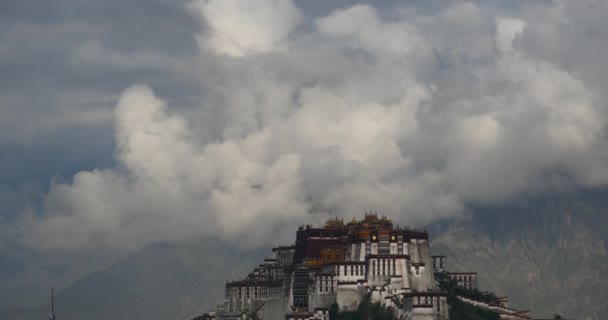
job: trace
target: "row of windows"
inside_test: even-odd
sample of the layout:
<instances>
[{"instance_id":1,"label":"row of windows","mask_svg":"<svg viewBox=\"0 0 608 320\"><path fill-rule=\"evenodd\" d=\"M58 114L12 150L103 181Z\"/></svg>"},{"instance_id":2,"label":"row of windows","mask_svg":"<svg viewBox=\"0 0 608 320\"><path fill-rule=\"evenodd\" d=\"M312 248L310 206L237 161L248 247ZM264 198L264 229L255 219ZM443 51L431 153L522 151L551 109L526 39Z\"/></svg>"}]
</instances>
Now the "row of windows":
<instances>
[{"instance_id":1,"label":"row of windows","mask_svg":"<svg viewBox=\"0 0 608 320\"><path fill-rule=\"evenodd\" d=\"M372 268L372 275L392 275L396 274L396 269L393 268L391 268L390 264L386 269L383 265L382 268Z\"/></svg>"},{"instance_id":2,"label":"row of windows","mask_svg":"<svg viewBox=\"0 0 608 320\"><path fill-rule=\"evenodd\" d=\"M416 304L420 305L421 304L429 305L429 304L433 305L436 311L439 312L441 311L441 302L439 297L431 298L433 297L421 297L419 296L414 298L414 300L418 300ZM412 309L412 302L414 302L410 299L407 299L405 306L406 311L411 311Z\"/></svg>"},{"instance_id":3,"label":"row of windows","mask_svg":"<svg viewBox=\"0 0 608 320\"><path fill-rule=\"evenodd\" d=\"M351 276L357 275L357 276L366 274L365 273L365 266L361 265L353 265L349 266L339 267L339 269L342 269L342 275L347 276L349 272Z\"/></svg>"},{"instance_id":4,"label":"row of windows","mask_svg":"<svg viewBox=\"0 0 608 320\"><path fill-rule=\"evenodd\" d=\"M393 269L394 267L395 269L396 261L395 259L384 259L374 260L376 259L372 260L372 266L376 267L376 261L379 267L380 266L390 265L392 260Z\"/></svg>"},{"instance_id":5,"label":"row of windows","mask_svg":"<svg viewBox=\"0 0 608 320\"><path fill-rule=\"evenodd\" d=\"M263 287L257 288L259 287L239 287L238 289L234 289L236 293L238 299L242 299L244 297L249 299L250 295L254 297L255 298L262 298L267 297L269 291L268 288Z\"/></svg>"},{"instance_id":6,"label":"row of windows","mask_svg":"<svg viewBox=\"0 0 608 320\"><path fill-rule=\"evenodd\" d=\"M331 276L321 276L318 281L318 291L321 292L334 292L334 278Z\"/></svg>"},{"instance_id":7,"label":"row of windows","mask_svg":"<svg viewBox=\"0 0 608 320\"><path fill-rule=\"evenodd\" d=\"M264 276L270 276L276 278L284 275L284 271L282 269L268 268L269 269L258 270L254 270L256 271L252 272L253 275Z\"/></svg>"},{"instance_id":8,"label":"row of windows","mask_svg":"<svg viewBox=\"0 0 608 320\"><path fill-rule=\"evenodd\" d=\"M376 235L371 235L371 239L372 241L376 241L378 238L378 236ZM394 235L391 235L390 238L391 241L396 241L397 239L398 238ZM402 241L402 239L400 236L399 240Z\"/></svg>"},{"instance_id":9,"label":"row of windows","mask_svg":"<svg viewBox=\"0 0 608 320\"><path fill-rule=\"evenodd\" d=\"M442 311L441 310L441 301L438 299L433 299L435 300L431 300L430 303L435 306L435 310L438 312ZM406 311L411 311L413 306L412 299L407 299L405 303L404 307ZM417 304L421 304L421 301L419 296ZM429 304L429 302L426 298L424 302L425 304Z\"/></svg>"},{"instance_id":10,"label":"row of windows","mask_svg":"<svg viewBox=\"0 0 608 320\"><path fill-rule=\"evenodd\" d=\"M372 275L392 275L396 274L396 260L394 259L380 259L378 260L372 260Z\"/></svg>"},{"instance_id":11,"label":"row of windows","mask_svg":"<svg viewBox=\"0 0 608 320\"><path fill-rule=\"evenodd\" d=\"M378 260L371 260L372 275L393 275L397 273L396 263L396 259L380 259ZM352 276L361 276L365 275L365 265L351 265L349 266L338 266L338 274L345 276L351 275ZM415 274L418 275L420 274L420 270L417 265L415 268ZM321 277L321 279L325 279L330 277ZM469 281L471 281L469 277Z\"/></svg>"},{"instance_id":12,"label":"row of windows","mask_svg":"<svg viewBox=\"0 0 608 320\"><path fill-rule=\"evenodd\" d=\"M324 286L322 285L319 286L319 292L334 292L334 288L333 283L331 286L327 285Z\"/></svg>"},{"instance_id":13,"label":"row of windows","mask_svg":"<svg viewBox=\"0 0 608 320\"><path fill-rule=\"evenodd\" d=\"M452 278L457 280L458 281L470 281L468 282L472 281L473 277L469 275L470 276L452 276Z\"/></svg>"}]
</instances>

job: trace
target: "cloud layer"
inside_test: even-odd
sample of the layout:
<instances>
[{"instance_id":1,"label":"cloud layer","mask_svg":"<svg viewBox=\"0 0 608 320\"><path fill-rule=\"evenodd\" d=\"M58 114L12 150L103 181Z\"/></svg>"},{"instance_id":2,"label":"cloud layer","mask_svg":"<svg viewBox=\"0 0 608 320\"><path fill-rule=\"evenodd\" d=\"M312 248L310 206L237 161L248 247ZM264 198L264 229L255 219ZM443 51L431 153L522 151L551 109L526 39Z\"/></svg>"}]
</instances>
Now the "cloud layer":
<instances>
[{"instance_id":1,"label":"cloud layer","mask_svg":"<svg viewBox=\"0 0 608 320\"><path fill-rule=\"evenodd\" d=\"M606 79L575 58L568 60L566 48L543 52L542 48L596 36L581 33L579 20L559 39L546 34L551 26L565 28L562 17L582 20L588 5L557 1L544 4L524 4L515 9L486 8L473 2L455 2L423 14L408 5L389 12L364 4L347 6L320 17L308 17L290 0L240 1L197 0L184 6L202 27L192 35L200 48L196 56L183 63L167 61L171 68L192 75L203 94L190 109L171 106L147 85L135 84L121 94L113 115L116 167L78 172L69 182L54 181L40 209L25 210L7 229L30 248L76 250L98 246L131 250L151 242L184 239L201 233L254 245L290 240L295 224L321 220L331 214L349 218L370 209L392 216L399 224L420 224L463 214L470 203L498 204L520 195L607 185L608 181L606 125L605 87L589 80ZM597 28L606 22L595 19L592 24ZM90 58L90 50L80 54Z\"/></svg>"},{"instance_id":2,"label":"cloud layer","mask_svg":"<svg viewBox=\"0 0 608 320\"><path fill-rule=\"evenodd\" d=\"M197 36L198 44L204 48L208 48L217 53L238 57L254 53L263 53L275 50L285 50L287 45L288 37L301 20L301 13L291 0L274 0L256 1L236 0L232 1L210 0L199 0L193 2L189 7L200 15L207 27L203 34Z\"/></svg>"}]
</instances>

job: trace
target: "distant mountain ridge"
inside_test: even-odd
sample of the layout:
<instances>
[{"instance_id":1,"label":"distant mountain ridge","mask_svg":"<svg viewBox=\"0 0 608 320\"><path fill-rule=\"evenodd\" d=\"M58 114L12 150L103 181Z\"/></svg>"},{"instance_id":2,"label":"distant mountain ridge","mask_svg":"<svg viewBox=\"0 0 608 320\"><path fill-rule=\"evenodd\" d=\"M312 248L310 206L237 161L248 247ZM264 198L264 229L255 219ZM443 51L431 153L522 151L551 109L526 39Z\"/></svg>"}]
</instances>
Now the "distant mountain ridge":
<instances>
[{"instance_id":1,"label":"distant mountain ridge","mask_svg":"<svg viewBox=\"0 0 608 320\"><path fill-rule=\"evenodd\" d=\"M145 248L104 270L93 273L76 282L58 294L55 301L57 318L63 320L91 319L95 320L120 319L188 319L205 311L221 301L225 281L235 279L253 266L264 255L259 251L244 252L233 248L228 248L217 240L205 238L194 242L178 244L156 244ZM44 319L48 312L48 306L33 308L21 308L0 312L0 320L25 320Z\"/></svg>"},{"instance_id":2,"label":"distant mountain ridge","mask_svg":"<svg viewBox=\"0 0 608 320\"><path fill-rule=\"evenodd\" d=\"M579 195L568 195L562 198L538 199L502 208L480 208L470 218L434 226L435 232L431 244L434 251L449 256L448 268L455 270L475 270L479 272L479 284L481 289L508 294L510 305L519 308L531 308L534 316L552 316L556 313L574 319L604 319L608 311L608 258L607 250L608 199L603 192Z\"/></svg>"},{"instance_id":3,"label":"distant mountain ridge","mask_svg":"<svg viewBox=\"0 0 608 320\"><path fill-rule=\"evenodd\" d=\"M539 198L499 207L477 207L469 218L456 221L448 221L428 226L433 253L448 255L447 268L456 271L470 270L478 272L480 288L509 296L510 305L519 308L530 308L534 316L551 317L556 313L575 319L604 319L603 315L608 314L608 236L608 192L604 191L552 198ZM187 319L207 311L221 299L226 281L239 278L257 264L266 254L266 250L244 251L228 247L217 240L202 238L195 242L179 244L156 244L143 249L107 269L86 276L58 294L56 300L57 319L129 320L134 319ZM36 308L21 308L0 312L0 320L43 320L49 312L47 305Z\"/></svg>"}]
</instances>

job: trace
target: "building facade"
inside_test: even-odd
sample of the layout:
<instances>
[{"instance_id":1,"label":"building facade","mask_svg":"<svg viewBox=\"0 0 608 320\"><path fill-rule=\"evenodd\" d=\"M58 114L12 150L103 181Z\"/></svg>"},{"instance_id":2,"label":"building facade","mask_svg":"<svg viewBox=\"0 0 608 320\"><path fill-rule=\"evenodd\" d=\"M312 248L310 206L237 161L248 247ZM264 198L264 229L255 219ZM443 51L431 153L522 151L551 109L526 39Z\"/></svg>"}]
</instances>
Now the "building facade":
<instances>
[{"instance_id":1,"label":"building facade","mask_svg":"<svg viewBox=\"0 0 608 320\"><path fill-rule=\"evenodd\" d=\"M306 319L329 320L327 309L336 302L341 310L355 310L364 299L390 307L396 319L448 320L448 312L446 294L438 289L434 276L437 266L443 267L444 260L438 261L430 252L428 235L426 231L395 227L390 219L369 213L361 220L353 220L347 223L340 219L329 219L323 227L303 226L298 229L294 245L272 248L272 257L267 259L242 280L227 282L223 306L215 312L204 315L205 319L240 320L253 319L276 320Z\"/></svg>"}]
</instances>

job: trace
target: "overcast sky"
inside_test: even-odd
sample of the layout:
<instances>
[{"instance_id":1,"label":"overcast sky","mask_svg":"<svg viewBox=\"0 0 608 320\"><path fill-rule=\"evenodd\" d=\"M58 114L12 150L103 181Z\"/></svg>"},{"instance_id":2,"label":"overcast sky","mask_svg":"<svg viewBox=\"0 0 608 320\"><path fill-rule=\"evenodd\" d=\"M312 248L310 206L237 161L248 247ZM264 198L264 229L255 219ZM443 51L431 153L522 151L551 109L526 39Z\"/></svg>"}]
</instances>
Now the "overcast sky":
<instances>
[{"instance_id":1,"label":"overcast sky","mask_svg":"<svg viewBox=\"0 0 608 320\"><path fill-rule=\"evenodd\" d=\"M441 218L462 217L473 204L501 205L516 197L602 187L608 183L608 18L608 2L600 0L567 1L395 1L191 0L106 1L60 0L49 1L11 0L0 2L0 293L0 308L38 302L30 290L50 285L65 286L75 279L153 242L182 240L203 235L260 246L291 240L297 224L323 221L328 215L350 218L370 209L390 216L399 224L426 224Z\"/></svg>"}]
</instances>

